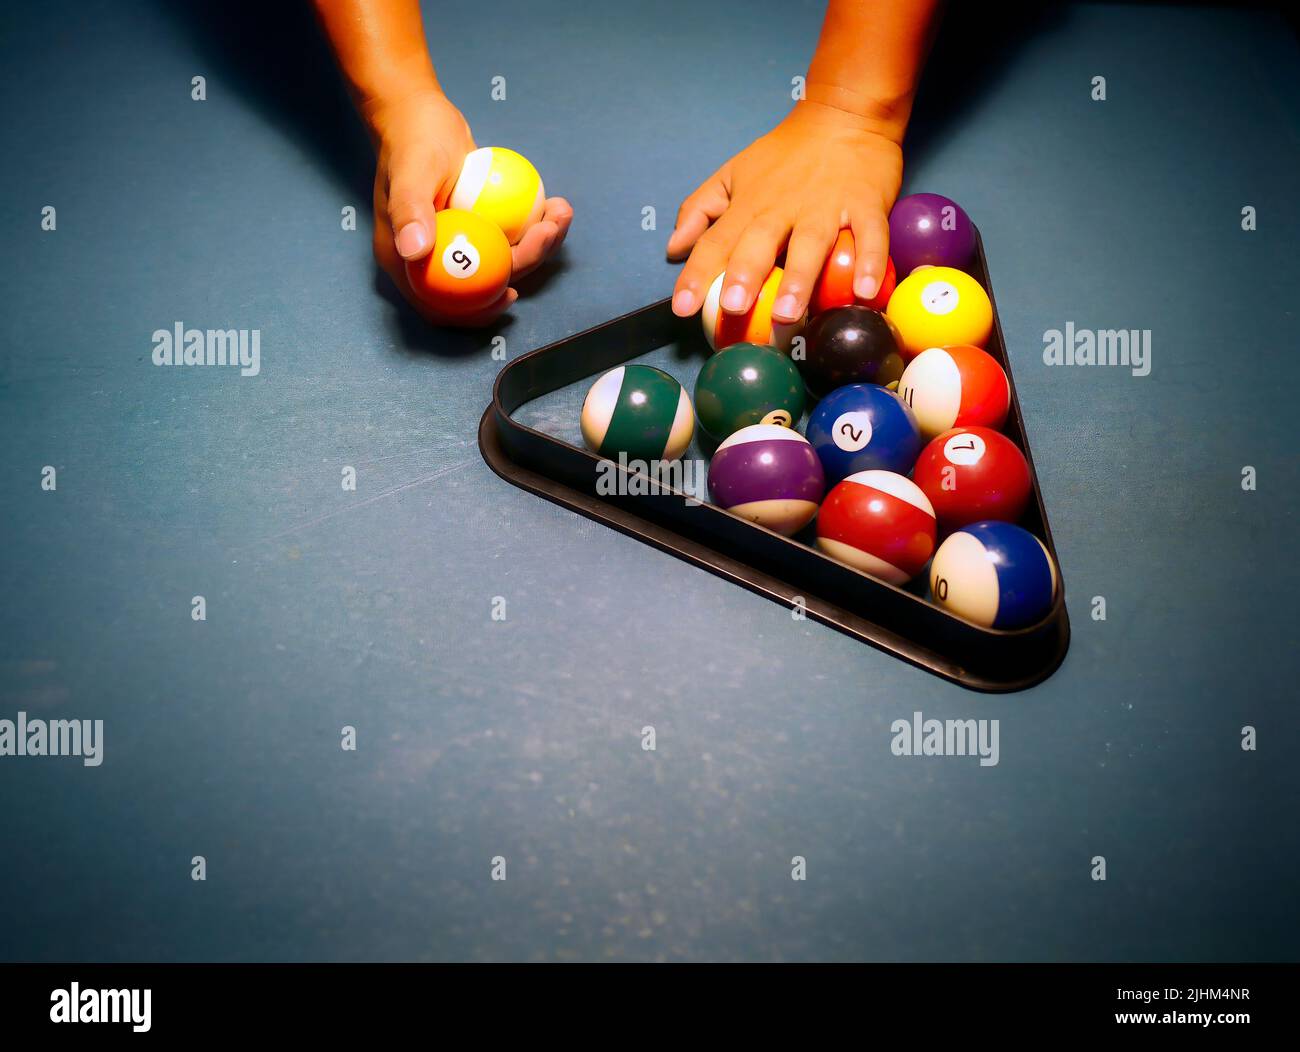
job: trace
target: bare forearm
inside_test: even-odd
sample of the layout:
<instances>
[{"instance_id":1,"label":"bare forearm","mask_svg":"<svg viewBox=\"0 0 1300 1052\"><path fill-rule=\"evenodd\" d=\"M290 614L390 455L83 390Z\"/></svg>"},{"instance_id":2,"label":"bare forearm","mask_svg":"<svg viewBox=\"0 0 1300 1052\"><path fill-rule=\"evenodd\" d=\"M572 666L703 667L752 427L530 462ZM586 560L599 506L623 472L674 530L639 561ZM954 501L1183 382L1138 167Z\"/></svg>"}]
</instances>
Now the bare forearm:
<instances>
[{"instance_id":1,"label":"bare forearm","mask_svg":"<svg viewBox=\"0 0 1300 1052\"><path fill-rule=\"evenodd\" d=\"M362 115L370 122L376 111L414 92L438 88L438 82L428 53L418 0L313 0L318 16Z\"/></svg>"},{"instance_id":2,"label":"bare forearm","mask_svg":"<svg viewBox=\"0 0 1300 1052\"><path fill-rule=\"evenodd\" d=\"M812 104L829 106L859 116L898 143L906 127L921 69L937 25L940 0L830 0L815 55L809 69L806 98Z\"/></svg>"}]
</instances>

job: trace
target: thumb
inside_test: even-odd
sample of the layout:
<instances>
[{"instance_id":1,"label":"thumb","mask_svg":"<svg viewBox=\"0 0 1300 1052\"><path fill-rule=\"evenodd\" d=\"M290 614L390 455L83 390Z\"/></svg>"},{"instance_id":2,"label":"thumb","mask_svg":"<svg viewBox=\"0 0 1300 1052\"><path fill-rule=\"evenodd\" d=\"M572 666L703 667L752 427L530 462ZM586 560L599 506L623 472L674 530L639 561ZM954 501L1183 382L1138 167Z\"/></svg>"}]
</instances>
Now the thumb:
<instances>
[{"instance_id":1,"label":"thumb","mask_svg":"<svg viewBox=\"0 0 1300 1052\"><path fill-rule=\"evenodd\" d=\"M448 160L444 151L433 143L418 143L394 151L390 159L389 176L388 212L398 254L408 260L421 258L432 249L435 229L435 198L450 174Z\"/></svg>"}]
</instances>

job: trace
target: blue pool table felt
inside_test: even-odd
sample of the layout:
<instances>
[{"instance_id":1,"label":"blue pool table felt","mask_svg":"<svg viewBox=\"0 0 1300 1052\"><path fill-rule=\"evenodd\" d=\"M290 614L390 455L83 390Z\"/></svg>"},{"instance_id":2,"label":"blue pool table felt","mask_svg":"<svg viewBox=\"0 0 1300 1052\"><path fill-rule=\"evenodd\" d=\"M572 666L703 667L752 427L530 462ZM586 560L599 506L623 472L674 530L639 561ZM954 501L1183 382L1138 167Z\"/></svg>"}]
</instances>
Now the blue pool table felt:
<instances>
[{"instance_id":1,"label":"blue pool table felt","mask_svg":"<svg viewBox=\"0 0 1300 1052\"><path fill-rule=\"evenodd\" d=\"M427 328L393 298L370 255L370 154L310 19L237 4L206 17L166 3L45 5L0 14L0 101L11 154L0 175L3 282L0 718L104 719L104 764L0 757L0 958L11 960L1085 960L1295 959L1298 791L1295 406L1300 67L1295 36L1277 15L1234 9L1076 5L1000 31L997 49L967 56L949 36L930 65L908 146L905 188L950 194L979 224L1068 595L1074 640L1063 667L1040 687L1007 697L972 694L502 481L480 459L475 432L498 368L489 341L502 336L510 358L668 295L677 270L662 255L678 202L719 164L782 117L818 36L819 3L621 5L502 3L428 6L430 46L442 80L482 142L528 154L577 214L562 255L492 331L456 335ZM261 330L261 375L151 365L151 332L175 324ZM1065 326L1151 329L1153 372L1044 366L1043 332ZM1000 720L1000 762L893 756L891 723L924 716ZM339 749L341 727L356 727L358 751ZM58 468L57 491L40 490L43 466ZM1244 465L1258 469L1258 491L1241 491ZM1243 726L1257 728L1259 750L1241 750ZM40 230L44 206L57 208L57 232ZM1095 75L1107 77L1107 101L1089 98ZM192 77L206 77L207 101L191 101ZM1241 230L1242 207L1257 208L1258 230ZM791 881L792 857L806 858L808 880Z\"/></svg>"}]
</instances>

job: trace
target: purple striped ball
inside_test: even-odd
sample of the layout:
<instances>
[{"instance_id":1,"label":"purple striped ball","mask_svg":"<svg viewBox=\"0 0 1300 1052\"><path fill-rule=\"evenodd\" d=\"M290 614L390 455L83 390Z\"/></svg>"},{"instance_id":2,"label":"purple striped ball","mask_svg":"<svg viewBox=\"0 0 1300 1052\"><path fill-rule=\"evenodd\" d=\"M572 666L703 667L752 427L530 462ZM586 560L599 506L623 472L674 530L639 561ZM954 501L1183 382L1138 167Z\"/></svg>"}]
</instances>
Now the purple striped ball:
<instances>
[{"instance_id":1,"label":"purple striped ball","mask_svg":"<svg viewBox=\"0 0 1300 1052\"><path fill-rule=\"evenodd\" d=\"M806 439L793 429L771 424L755 424L736 431L719 446L709 466L708 487L712 501L723 508L784 535L794 534L814 518L825 489L824 471L816 452Z\"/></svg>"}]
</instances>

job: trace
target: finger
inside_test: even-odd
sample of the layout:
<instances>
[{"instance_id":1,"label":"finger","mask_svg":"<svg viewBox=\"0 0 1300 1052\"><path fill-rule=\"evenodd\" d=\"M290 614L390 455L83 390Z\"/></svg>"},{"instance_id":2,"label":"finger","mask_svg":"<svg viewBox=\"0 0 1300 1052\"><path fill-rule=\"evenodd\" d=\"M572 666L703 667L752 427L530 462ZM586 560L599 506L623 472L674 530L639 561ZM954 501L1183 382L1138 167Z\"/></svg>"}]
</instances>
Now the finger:
<instances>
[{"instance_id":1,"label":"finger","mask_svg":"<svg viewBox=\"0 0 1300 1052\"><path fill-rule=\"evenodd\" d=\"M719 302L721 309L727 313L742 314L750 309L760 289L771 271L777 256L790 234L790 224L783 218L770 212L753 218L746 226L725 264L725 278Z\"/></svg>"},{"instance_id":2,"label":"finger","mask_svg":"<svg viewBox=\"0 0 1300 1052\"><path fill-rule=\"evenodd\" d=\"M852 229L856 253L853 290L856 298L865 301L874 298L880 288L882 280L886 272L889 230L887 215L877 206L865 205L853 210Z\"/></svg>"},{"instance_id":3,"label":"finger","mask_svg":"<svg viewBox=\"0 0 1300 1052\"><path fill-rule=\"evenodd\" d=\"M538 267L552 252L559 236L559 229L556 223L544 218L529 228L512 250L512 280L517 280Z\"/></svg>"},{"instance_id":4,"label":"finger","mask_svg":"<svg viewBox=\"0 0 1300 1052\"><path fill-rule=\"evenodd\" d=\"M709 288L714 280L725 268L726 262L740 233L741 222L734 212L721 217L695 244L675 284L672 303L673 313L681 317L688 317L698 311L703 304Z\"/></svg>"},{"instance_id":5,"label":"finger","mask_svg":"<svg viewBox=\"0 0 1300 1052\"><path fill-rule=\"evenodd\" d=\"M678 211L674 229L667 243L666 254L670 260L680 259L695 245L711 224L724 214L730 202L725 165L684 200Z\"/></svg>"},{"instance_id":6,"label":"finger","mask_svg":"<svg viewBox=\"0 0 1300 1052\"><path fill-rule=\"evenodd\" d=\"M566 199L559 197L547 199L544 211L543 219L553 222L559 230L553 248L558 248L566 236L571 225L574 213L572 206Z\"/></svg>"},{"instance_id":7,"label":"finger","mask_svg":"<svg viewBox=\"0 0 1300 1052\"><path fill-rule=\"evenodd\" d=\"M449 167L446 155L436 144L420 141L394 150L389 163L388 213L395 240L396 251L405 260L422 258L432 249L435 229L435 200L448 178Z\"/></svg>"},{"instance_id":8,"label":"finger","mask_svg":"<svg viewBox=\"0 0 1300 1052\"><path fill-rule=\"evenodd\" d=\"M789 240L782 280L773 305L773 319L782 322L797 322L806 312L811 298L812 290L822 270L838 232L837 217L826 215L804 217L797 222Z\"/></svg>"},{"instance_id":9,"label":"finger","mask_svg":"<svg viewBox=\"0 0 1300 1052\"><path fill-rule=\"evenodd\" d=\"M512 279L518 279L529 273L552 255L562 242L572 221L573 209L564 198L552 198L547 200L542 218L525 232L519 243L512 248Z\"/></svg>"}]
</instances>

